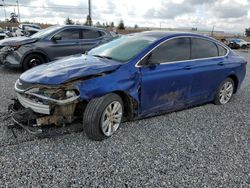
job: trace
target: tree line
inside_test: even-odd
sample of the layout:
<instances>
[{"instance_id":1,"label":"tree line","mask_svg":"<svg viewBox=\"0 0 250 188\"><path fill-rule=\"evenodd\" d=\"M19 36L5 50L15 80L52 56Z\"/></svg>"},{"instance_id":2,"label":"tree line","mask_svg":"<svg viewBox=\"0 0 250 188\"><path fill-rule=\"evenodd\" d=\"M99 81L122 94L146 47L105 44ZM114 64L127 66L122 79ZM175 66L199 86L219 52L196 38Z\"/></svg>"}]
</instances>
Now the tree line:
<instances>
[{"instance_id":1,"label":"tree line","mask_svg":"<svg viewBox=\"0 0 250 188\"><path fill-rule=\"evenodd\" d=\"M94 26L102 28L116 28L122 30L124 30L126 28L123 20L120 20L120 21L116 27L114 23L115 22L106 22L100 23L99 21L94 24ZM79 21L74 22L73 20L68 17L67 17L65 21L65 24L68 25L81 25ZM86 22L85 21L84 25L89 26L93 24L89 24L92 22L90 18L87 17ZM139 27L136 23L134 27L136 30Z\"/></svg>"}]
</instances>

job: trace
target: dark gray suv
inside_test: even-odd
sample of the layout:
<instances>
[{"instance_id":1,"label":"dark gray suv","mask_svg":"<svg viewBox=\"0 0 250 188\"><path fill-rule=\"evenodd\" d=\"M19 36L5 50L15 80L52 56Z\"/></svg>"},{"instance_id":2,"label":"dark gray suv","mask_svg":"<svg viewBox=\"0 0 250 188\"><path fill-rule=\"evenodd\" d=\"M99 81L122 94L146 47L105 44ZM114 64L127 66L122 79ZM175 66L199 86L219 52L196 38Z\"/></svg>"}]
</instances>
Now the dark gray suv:
<instances>
[{"instance_id":1,"label":"dark gray suv","mask_svg":"<svg viewBox=\"0 0 250 188\"><path fill-rule=\"evenodd\" d=\"M33 67L43 63L49 62L63 57L80 53L84 53L94 47L107 42L118 36L114 33L103 29L83 26L71 25L68 26L52 26L42 30L35 34L29 37L18 37L10 38L0 41L0 62L4 65L8 67L20 67L26 70Z\"/></svg>"}]
</instances>

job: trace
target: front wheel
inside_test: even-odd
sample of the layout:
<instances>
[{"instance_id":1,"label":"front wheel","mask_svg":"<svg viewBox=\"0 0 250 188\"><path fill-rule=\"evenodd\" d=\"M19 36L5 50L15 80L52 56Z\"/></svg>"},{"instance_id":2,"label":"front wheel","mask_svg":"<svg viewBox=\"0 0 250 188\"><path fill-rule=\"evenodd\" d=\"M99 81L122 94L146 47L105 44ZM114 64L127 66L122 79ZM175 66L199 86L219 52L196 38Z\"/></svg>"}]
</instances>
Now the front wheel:
<instances>
[{"instance_id":1,"label":"front wheel","mask_svg":"<svg viewBox=\"0 0 250 188\"><path fill-rule=\"evenodd\" d=\"M233 95L235 87L234 81L230 78L226 78L220 85L216 93L216 94L215 98L214 103L218 105L222 105L228 103L231 99Z\"/></svg>"},{"instance_id":2,"label":"front wheel","mask_svg":"<svg viewBox=\"0 0 250 188\"><path fill-rule=\"evenodd\" d=\"M111 137L118 129L121 123L123 115L123 102L119 95L115 94L111 93L113 94L108 94L102 97L93 99L89 102L84 112L83 119L83 125L86 133L89 138L93 140L98 140L98 141Z\"/></svg>"},{"instance_id":3,"label":"front wheel","mask_svg":"<svg viewBox=\"0 0 250 188\"><path fill-rule=\"evenodd\" d=\"M27 70L34 67L44 63L46 62L44 58L39 54L31 54L27 56L24 60L23 65L23 69L26 70Z\"/></svg>"},{"instance_id":4,"label":"front wheel","mask_svg":"<svg viewBox=\"0 0 250 188\"><path fill-rule=\"evenodd\" d=\"M241 45L243 46L240 48L245 49L247 48L247 45Z\"/></svg>"}]
</instances>

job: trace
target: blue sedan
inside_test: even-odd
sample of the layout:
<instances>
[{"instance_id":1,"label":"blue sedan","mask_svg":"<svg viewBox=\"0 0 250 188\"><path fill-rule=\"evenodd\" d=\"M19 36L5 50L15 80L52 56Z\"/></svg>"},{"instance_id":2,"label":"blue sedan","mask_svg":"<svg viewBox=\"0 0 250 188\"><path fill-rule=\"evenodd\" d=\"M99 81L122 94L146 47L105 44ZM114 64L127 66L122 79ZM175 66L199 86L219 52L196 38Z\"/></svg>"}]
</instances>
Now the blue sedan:
<instances>
[{"instance_id":1,"label":"blue sedan","mask_svg":"<svg viewBox=\"0 0 250 188\"><path fill-rule=\"evenodd\" d=\"M94 140L103 140L113 135L118 129L121 122L160 114L210 102L220 105L224 105L230 101L234 93L238 91L244 79L246 71L246 60L231 50L221 42L206 36L188 33L158 32L151 31L127 35L95 48L85 54L74 55L63 59L36 67L22 74L15 84L17 99L12 107L16 112L13 116L13 120L30 132L35 134L40 132L35 130L44 125L60 125L70 123L79 118L83 120L83 127L88 137ZM17 114L22 112L22 119Z\"/></svg>"}]
</instances>

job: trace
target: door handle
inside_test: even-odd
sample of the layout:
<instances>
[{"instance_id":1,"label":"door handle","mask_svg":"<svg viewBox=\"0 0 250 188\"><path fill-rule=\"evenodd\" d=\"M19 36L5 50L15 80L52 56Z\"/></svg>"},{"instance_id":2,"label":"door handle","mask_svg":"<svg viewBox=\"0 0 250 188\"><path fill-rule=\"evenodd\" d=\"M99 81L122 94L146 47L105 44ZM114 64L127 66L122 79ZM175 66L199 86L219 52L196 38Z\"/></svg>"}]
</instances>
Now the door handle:
<instances>
[{"instance_id":1,"label":"door handle","mask_svg":"<svg viewBox=\"0 0 250 188\"><path fill-rule=\"evenodd\" d=\"M219 62L218 65L223 66L224 64L224 62Z\"/></svg>"},{"instance_id":2,"label":"door handle","mask_svg":"<svg viewBox=\"0 0 250 188\"><path fill-rule=\"evenodd\" d=\"M192 67L189 65L188 65L184 67L185 69L190 70Z\"/></svg>"}]
</instances>

